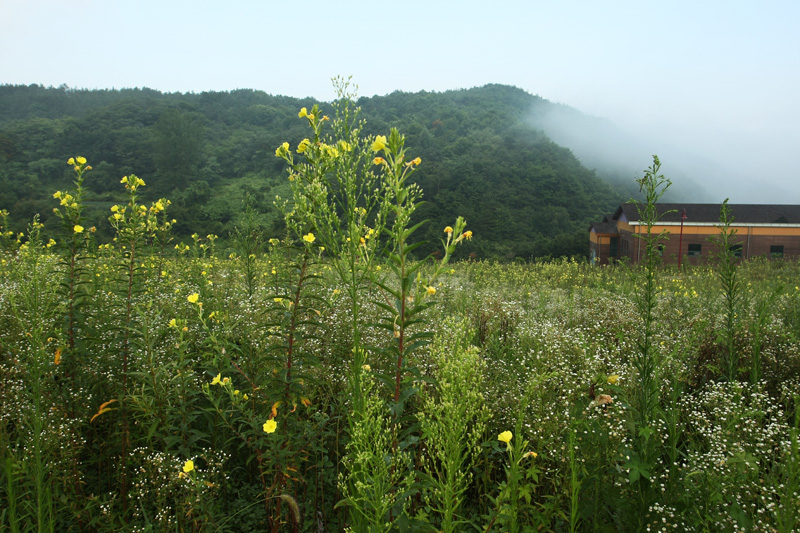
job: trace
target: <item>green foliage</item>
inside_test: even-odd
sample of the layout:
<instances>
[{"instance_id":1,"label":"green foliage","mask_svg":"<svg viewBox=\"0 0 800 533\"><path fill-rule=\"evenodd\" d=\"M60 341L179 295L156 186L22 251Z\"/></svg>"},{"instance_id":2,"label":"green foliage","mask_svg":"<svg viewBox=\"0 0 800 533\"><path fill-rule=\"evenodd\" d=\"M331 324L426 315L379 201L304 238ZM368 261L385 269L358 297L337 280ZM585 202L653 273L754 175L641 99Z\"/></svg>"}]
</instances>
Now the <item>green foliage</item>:
<instances>
[{"instance_id":1,"label":"green foliage","mask_svg":"<svg viewBox=\"0 0 800 533\"><path fill-rule=\"evenodd\" d=\"M100 222L104 208L122 199L115 184L119 177L150 168L148 200L167 195L173 201L172 214L178 220L174 233L184 239L193 233L229 235L240 222L241 198L249 192L253 207L269 221L267 237L281 237L283 221L272 203L275 196L289 197L280 160L273 158L269 148L287 140L295 147L307 134L295 115L302 105L310 109L319 102L271 95L251 90L194 94L164 93L146 89L92 91L0 85L0 208L8 210L13 230L20 231L36 212L48 228L52 227L45 191L55 188L64 178L62 153L91 153L95 166L91 185L97 196L86 208L87 226L98 226L97 238L104 243L113 237ZM396 93L357 100L369 122L359 127L364 137L387 133L392 126L405 133L407 148L425 162L412 178L426 195L416 214L432 223L420 229L418 257L436 252L440 229L461 215L468 220L477 240L455 254L458 260L470 256L506 260L585 255L587 224L618 204L618 193L578 161L570 151L555 144L537 129L535 110L555 105L510 86L489 85L479 88L439 93Z\"/></svg>"},{"instance_id":2,"label":"green foliage","mask_svg":"<svg viewBox=\"0 0 800 533\"><path fill-rule=\"evenodd\" d=\"M726 197L721 207L720 215L719 234L712 238L717 250L715 257L717 273L724 299L724 325L721 331L721 341L725 348L726 354L723 364L724 375L730 380L735 380L739 373L739 358L736 345L736 334L739 327L738 315L740 311L741 297L741 284L738 278L737 260L734 249L737 230L732 227L733 217Z\"/></svg>"},{"instance_id":3,"label":"green foliage","mask_svg":"<svg viewBox=\"0 0 800 533\"><path fill-rule=\"evenodd\" d=\"M450 319L446 322L445 331L435 337L431 349L431 358L435 368L433 373L437 387L428 389L422 402L422 411L419 415L421 435L425 443L425 453L423 467L431 487L426 501L431 510L441 517L441 530L445 532L459 531L467 521L462 506L473 477L472 470L480 455L480 444L490 415L490 411L481 392L485 375L485 363L480 359L478 348L467 344L471 336L466 321Z\"/></svg>"},{"instance_id":4,"label":"green foliage","mask_svg":"<svg viewBox=\"0 0 800 533\"><path fill-rule=\"evenodd\" d=\"M448 264L472 235L461 216L450 226L420 223L422 192L416 179L436 155L423 159L396 128L369 136L346 82L340 82L332 121L315 105L300 109L297 143L275 141L277 157L288 165L287 202L277 201L284 216L284 237L268 239L255 193L233 236L238 252L229 253L213 233L195 234L172 248L167 246L180 222L167 218L167 199L143 203L144 180L127 172L123 202L94 202L83 180L90 167L82 157L70 159L74 187L57 193L60 242L50 238L36 217L25 232L9 233L4 213L0 268L0 530L378 531L478 529L488 531L792 530L797 528L799 339L797 314L799 265L793 261L736 263L733 308L716 272L703 265L678 271L658 264L655 203L668 185L656 157L642 179L645 259L641 268L596 268L577 260L504 265L479 261ZM497 102L487 107L481 133L411 130L428 149L438 134L473 152L462 134L501 144L490 123L513 120ZM712 329L723 309L736 310L736 366L722 351ZM249 106L241 118L256 126L280 117L250 91L229 95ZM198 171L208 178L182 190L183 201L212 196L213 174L226 166L211 160ZM220 95L203 94L186 113L207 109L215 121L235 114ZM115 116L136 137L136 120L156 124L163 111L139 117L132 104ZM439 256L428 257L420 239L426 231L442 244ZM43 178L56 167L41 157L26 170ZM44 117L38 134L44 143L59 117ZM94 236L113 232L115 240L95 247ZM751 363L747 383L731 368ZM492 87L519 105L525 95ZM454 110L446 120L463 126L465 114ZM141 92L133 96L158 104L158 93ZM90 208L102 209L96 233ZM466 90L462 104L477 95Z\"/></svg>"}]
</instances>

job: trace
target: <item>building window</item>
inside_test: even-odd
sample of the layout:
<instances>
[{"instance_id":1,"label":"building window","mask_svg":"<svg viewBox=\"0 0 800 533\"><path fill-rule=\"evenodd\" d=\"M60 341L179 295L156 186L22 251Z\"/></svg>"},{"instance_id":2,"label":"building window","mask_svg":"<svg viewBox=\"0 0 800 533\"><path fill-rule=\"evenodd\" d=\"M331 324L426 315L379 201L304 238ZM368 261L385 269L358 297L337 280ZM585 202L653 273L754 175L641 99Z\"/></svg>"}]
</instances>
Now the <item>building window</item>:
<instances>
[{"instance_id":1,"label":"building window","mask_svg":"<svg viewBox=\"0 0 800 533\"><path fill-rule=\"evenodd\" d=\"M619 238L617 237L611 237L610 240L609 256L612 257L616 258L618 253L618 242Z\"/></svg>"},{"instance_id":2,"label":"building window","mask_svg":"<svg viewBox=\"0 0 800 533\"><path fill-rule=\"evenodd\" d=\"M741 258L742 256L742 244L735 244L730 246L730 251L733 252L733 256L736 258Z\"/></svg>"},{"instance_id":3,"label":"building window","mask_svg":"<svg viewBox=\"0 0 800 533\"><path fill-rule=\"evenodd\" d=\"M689 244L688 247L688 256L691 257L699 257L701 254L702 245L700 244Z\"/></svg>"},{"instance_id":4,"label":"building window","mask_svg":"<svg viewBox=\"0 0 800 533\"><path fill-rule=\"evenodd\" d=\"M784 246L782 245L771 245L770 248L770 254L771 258L776 259L778 259L783 258L784 254Z\"/></svg>"}]
</instances>

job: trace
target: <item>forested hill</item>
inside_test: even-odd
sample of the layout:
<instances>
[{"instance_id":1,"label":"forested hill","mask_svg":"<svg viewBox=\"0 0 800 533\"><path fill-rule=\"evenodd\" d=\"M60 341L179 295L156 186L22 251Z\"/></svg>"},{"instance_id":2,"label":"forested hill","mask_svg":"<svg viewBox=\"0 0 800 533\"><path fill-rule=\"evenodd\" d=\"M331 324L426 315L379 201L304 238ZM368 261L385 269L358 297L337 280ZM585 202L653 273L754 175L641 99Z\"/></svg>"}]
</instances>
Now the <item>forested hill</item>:
<instances>
[{"instance_id":1,"label":"forested hill","mask_svg":"<svg viewBox=\"0 0 800 533\"><path fill-rule=\"evenodd\" d=\"M305 121L297 119L298 108L316 103L312 99L275 96L252 90L194 93L163 93L148 89L94 90L0 85L0 208L9 210L14 229L21 230L37 212L48 227L52 225L53 192L69 186L72 174L65 162L69 156L85 155L94 168L87 180L100 239L108 238L107 207L123 198L119 178L132 172L147 181L146 198L166 197L173 201L170 211L179 239L194 233L228 236L242 212L242 200L248 192L269 234L281 236L280 218L272 203L276 195L290 196L283 164L273 153L284 140L294 145L307 135ZM429 219L420 236L437 245L443 228L462 214L476 237L463 251L480 257L504 259L586 254L588 224L628 198L583 166L570 151L555 144L530 121L537 108L555 105L511 86L490 85L479 88L443 92L395 93L358 100L368 133L385 134L394 126L406 135L410 155L422 157L423 164L414 176L424 192L425 205L418 211L419 220Z\"/></svg>"}]
</instances>

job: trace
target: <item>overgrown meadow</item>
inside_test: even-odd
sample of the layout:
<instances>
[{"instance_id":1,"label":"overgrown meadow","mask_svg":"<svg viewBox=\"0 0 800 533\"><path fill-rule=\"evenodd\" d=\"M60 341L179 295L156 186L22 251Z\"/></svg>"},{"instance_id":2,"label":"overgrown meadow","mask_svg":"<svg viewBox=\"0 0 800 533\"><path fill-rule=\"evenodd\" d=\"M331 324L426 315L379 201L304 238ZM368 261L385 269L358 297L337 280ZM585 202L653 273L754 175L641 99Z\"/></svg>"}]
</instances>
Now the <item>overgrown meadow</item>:
<instances>
[{"instance_id":1,"label":"overgrown meadow","mask_svg":"<svg viewBox=\"0 0 800 533\"><path fill-rule=\"evenodd\" d=\"M83 156L68 159L76 178L52 200L63 225L59 235L43 235L36 219L22 235L0 228L0 531L795 531L800 525L800 265L795 261L736 261L726 243L731 221L722 209L719 256L708 266L677 269L658 264L658 234L646 236L646 259L641 266L596 268L570 259L538 264L450 263L451 254L473 238L464 219L442 229L441 253L427 259L415 256L420 191L409 178L422 161L407 153L400 132L365 138L346 83L328 118L319 108L299 110L310 135L297 146L281 145L275 154L286 162L293 197L276 200L289 228L284 236L266 235L246 203L241 223L223 250L213 235L177 243L170 235L169 201L141 202L145 179L130 175L121 180L128 199L108 211L115 242L99 245L83 219L92 168ZM648 209L668 185L656 158L639 183L646 198L642 219L654 225L657 219Z\"/></svg>"}]
</instances>

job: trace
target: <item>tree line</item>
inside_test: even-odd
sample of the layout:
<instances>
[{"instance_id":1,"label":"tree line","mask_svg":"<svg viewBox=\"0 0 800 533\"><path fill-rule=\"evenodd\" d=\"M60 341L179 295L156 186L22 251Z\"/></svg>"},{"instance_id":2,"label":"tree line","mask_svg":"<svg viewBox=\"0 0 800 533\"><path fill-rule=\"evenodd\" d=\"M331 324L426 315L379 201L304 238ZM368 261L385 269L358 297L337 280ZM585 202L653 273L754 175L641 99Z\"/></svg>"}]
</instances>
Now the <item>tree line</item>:
<instances>
[{"instance_id":1,"label":"tree line","mask_svg":"<svg viewBox=\"0 0 800 533\"><path fill-rule=\"evenodd\" d=\"M173 229L179 240L194 233L219 235L224 241L242 221L245 197L266 234L283 236L283 217L274 205L275 196L290 197L287 174L274 149L286 140L294 149L306 134L297 110L319 104L322 112L330 112L330 104L246 89L227 92L165 93L150 89L78 90L65 87L2 85L0 97L0 208L9 211L9 225L20 232L37 212L46 228L54 225L52 192L69 184L71 168L64 163L69 156L86 155L94 167L85 184L91 192L87 214L97 225L99 242L112 237L105 224L109 207L120 200L119 180L132 173L147 181L147 195L171 199L170 215L177 220ZM587 255L587 225L617 205L624 194L581 164L571 151L556 144L530 121L536 110L554 104L517 88L503 85L489 85L478 88L440 92L395 93L358 99L367 134L386 134L393 126L405 134L409 153L423 160L414 178L422 190L424 203L416 214L418 220L429 220L420 233L429 244L421 253L436 250L443 228L457 215L464 215L476 239L458 252L462 256L505 260Z\"/></svg>"}]
</instances>

